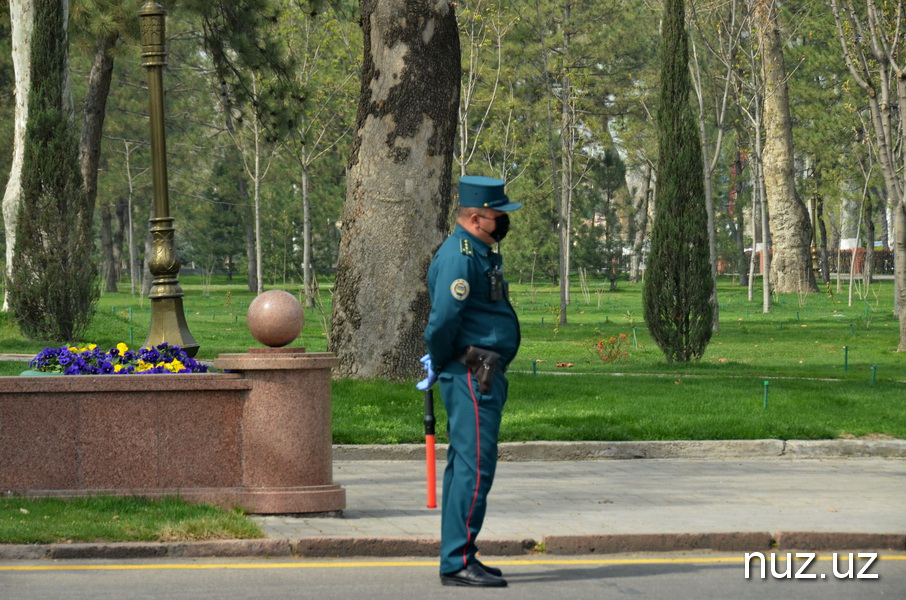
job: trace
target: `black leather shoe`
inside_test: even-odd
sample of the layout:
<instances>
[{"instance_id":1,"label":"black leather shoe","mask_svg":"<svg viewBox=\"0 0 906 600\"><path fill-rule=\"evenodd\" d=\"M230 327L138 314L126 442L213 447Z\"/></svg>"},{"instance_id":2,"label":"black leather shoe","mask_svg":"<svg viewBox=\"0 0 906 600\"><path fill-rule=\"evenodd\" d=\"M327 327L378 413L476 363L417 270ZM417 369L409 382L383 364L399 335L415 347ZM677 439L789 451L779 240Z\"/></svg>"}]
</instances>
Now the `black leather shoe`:
<instances>
[{"instance_id":1,"label":"black leather shoe","mask_svg":"<svg viewBox=\"0 0 906 600\"><path fill-rule=\"evenodd\" d=\"M492 575L479 566L477 563L471 563L465 568L459 571L451 573L443 574L440 577L442 585L447 586L495 587L506 587L508 582L500 577Z\"/></svg>"},{"instance_id":2,"label":"black leather shoe","mask_svg":"<svg viewBox=\"0 0 906 600\"><path fill-rule=\"evenodd\" d=\"M489 566L484 564L480 561L476 559L475 564L482 568L485 572L498 577L502 577L502 572L499 568Z\"/></svg>"}]
</instances>

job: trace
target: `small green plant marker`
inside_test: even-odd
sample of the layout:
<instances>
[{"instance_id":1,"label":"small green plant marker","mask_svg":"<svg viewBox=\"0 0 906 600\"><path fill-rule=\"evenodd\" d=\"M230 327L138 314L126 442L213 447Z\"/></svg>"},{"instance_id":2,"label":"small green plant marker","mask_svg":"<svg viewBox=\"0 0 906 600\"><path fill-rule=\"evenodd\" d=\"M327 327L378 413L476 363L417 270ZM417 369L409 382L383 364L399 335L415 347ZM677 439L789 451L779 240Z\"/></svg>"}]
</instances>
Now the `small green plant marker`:
<instances>
[{"instance_id":1,"label":"small green plant marker","mask_svg":"<svg viewBox=\"0 0 906 600\"><path fill-rule=\"evenodd\" d=\"M875 385L876 381L877 365L872 365L871 370L871 379L870 381L871 385Z\"/></svg>"},{"instance_id":2,"label":"small green plant marker","mask_svg":"<svg viewBox=\"0 0 906 600\"><path fill-rule=\"evenodd\" d=\"M768 405L769 382L769 381L765 380L763 386L764 391L763 394L763 404L765 409L767 409Z\"/></svg>"},{"instance_id":3,"label":"small green plant marker","mask_svg":"<svg viewBox=\"0 0 906 600\"><path fill-rule=\"evenodd\" d=\"M537 360L532 360L532 368L533 376L537 376Z\"/></svg>"},{"instance_id":4,"label":"small green plant marker","mask_svg":"<svg viewBox=\"0 0 906 600\"><path fill-rule=\"evenodd\" d=\"M637 348L638 347L637 340L636 329L634 326L633 331L633 348Z\"/></svg>"},{"instance_id":5,"label":"small green plant marker","mask_svg":"<svg viewBox=\"0 0 906 600\"><path fill-rule=\"evenodd\" d=\"M849 352L848 346L844 346L844 372L848 372L848 350Z\"/></svg>"},{"instance_id":6,"label":"small green plant marker","mask_svg":"<svg viewBox=\"0 0 906 600\"><path fill-rule=\"evenodd\" d=\"M850 323L850 330L851 336L853 336L855 335L854 330L854 324L852 323Z\"/></svg>"},{"instance_id":7,"label":"small green plant marker","mask_svg":"<svg viewBox=\"0 0 906 600\"><path fill-rule=\"evenodd\" d=\"M129 344L130 348L133 346L134 342L134 327L130 326L129 328L130 332L129 337Z\"/></svg>"}]
</instances>

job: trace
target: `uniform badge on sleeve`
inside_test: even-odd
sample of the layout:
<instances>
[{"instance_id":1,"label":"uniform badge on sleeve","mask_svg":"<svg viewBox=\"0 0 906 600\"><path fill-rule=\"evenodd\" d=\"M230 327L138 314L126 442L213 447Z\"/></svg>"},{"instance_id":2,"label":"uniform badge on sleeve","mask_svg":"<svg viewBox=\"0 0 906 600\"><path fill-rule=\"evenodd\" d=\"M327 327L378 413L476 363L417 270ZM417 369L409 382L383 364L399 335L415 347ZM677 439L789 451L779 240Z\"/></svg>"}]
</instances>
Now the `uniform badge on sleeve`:
<instances>
[{"instance_id":1,"label":"uniform badge on sleeve","mask_svg":"<svg viewBox=\"0 0 906 600\"><path fill-rule=\"evenodd\" d=\"M468 296L470 291L469 283L464 279L458 279L453 281L450 287L451 294L456 300L461 301L465 300Z\"/></svg>"}]
</instances>

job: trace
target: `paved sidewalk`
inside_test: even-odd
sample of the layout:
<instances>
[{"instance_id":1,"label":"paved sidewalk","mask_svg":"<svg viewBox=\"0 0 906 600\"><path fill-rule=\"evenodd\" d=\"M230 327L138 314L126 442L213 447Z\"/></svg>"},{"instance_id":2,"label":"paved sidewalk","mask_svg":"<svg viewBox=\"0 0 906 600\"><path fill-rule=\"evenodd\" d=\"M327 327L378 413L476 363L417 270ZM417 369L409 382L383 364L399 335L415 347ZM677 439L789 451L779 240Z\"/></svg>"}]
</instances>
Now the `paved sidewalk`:
<instances>
[{"instance_id":1,"label":"paved sidewalk","mask_svg":"<svg viewBox=\"0 0 906 600\"><path fill-rule=\"evenodd\" d=\"M694 460L684 459L500 462L479 544L484 553L518 554L542 542L548 552L574 553L635 550L673 550L691 548L767 550L774 541L783 547L830 546L862 547L883 546L906 551L906 459L844 458L787 460ZM341 518L272 516L255 517L270 537L288 539L304 553L329 555L346 551L369 554L393 553L401 550L433 552L440 528L440 510L426 508L425 464L421 461L348 461L335 463L334 480L347 490L347 507ZM442 464L438 462L438 480L442 477Z\"/></svg>"},{"instance_id":2,"label":"paved sidewalk","mask_svg":"<svg viewBox=\"0 0 906 600\"><path fill-rule=\"evenodd\" d=\"M503 445L485 524L477 544L484 555L517 555L542 550L551 554L654 552L707 549L727 552L881 550L906 551L906 440L800 442L771 440L719 442L579 443L574 444L536 443ZM334 482L346 489L347 505L341 516L254 516L267 534L267 539L211 542L15 545L0 545L0 560L42 559L268 556L438 556L441 509L427 509L423 448L415 447L348 447L335 449ZM444 460L441 446L437 464L437 495L440 502ZM612 457L649 457L615 461ZM537 460L537 455L557 460Z\"/></svg>"}]
</instances>

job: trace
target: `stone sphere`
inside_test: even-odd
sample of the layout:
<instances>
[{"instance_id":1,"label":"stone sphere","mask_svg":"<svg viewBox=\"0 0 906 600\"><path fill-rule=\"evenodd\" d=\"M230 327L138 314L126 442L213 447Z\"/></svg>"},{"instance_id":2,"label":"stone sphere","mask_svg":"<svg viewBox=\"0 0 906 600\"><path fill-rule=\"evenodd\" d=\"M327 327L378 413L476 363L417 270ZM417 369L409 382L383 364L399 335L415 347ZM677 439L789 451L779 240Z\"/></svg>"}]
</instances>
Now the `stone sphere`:
<instances>
[{"instance_id":1,"label":"stone sphere","mask_svg":"<svg viewBox=\"0 0 906 600\"><path fill-rule=\"evenodd\" d=\"M263 345L271 347L282 347L287 345L297 338L304 325L304 312L298 300L290 293L280 290L269 290L258 295L249 306L247 314L248 328L255 339Z\"/></svg>"}]
</instances>

